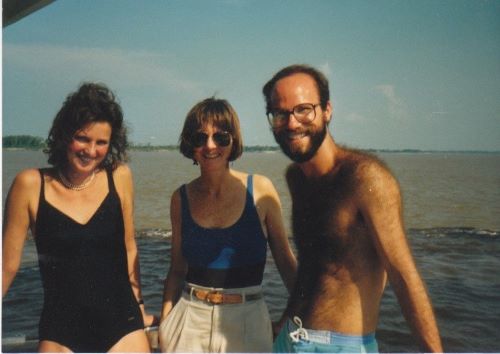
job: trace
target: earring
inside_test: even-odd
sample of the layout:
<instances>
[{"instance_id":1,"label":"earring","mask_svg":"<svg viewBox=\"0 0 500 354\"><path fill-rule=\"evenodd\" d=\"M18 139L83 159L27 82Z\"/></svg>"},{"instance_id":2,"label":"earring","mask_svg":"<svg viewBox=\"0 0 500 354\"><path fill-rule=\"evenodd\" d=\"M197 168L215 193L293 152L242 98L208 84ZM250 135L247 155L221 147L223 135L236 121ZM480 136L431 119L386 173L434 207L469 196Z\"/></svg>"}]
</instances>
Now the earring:
<instances>
[{"instance_id":1,"label":"earring","mask_svg":"<svg viewBox=\"0 0 500 354\"><path fill-rule=\"evenodd\" d=\"M193 165L198 165L198 162L197 161L193 159Z\"/></svg>"}]
</instances>

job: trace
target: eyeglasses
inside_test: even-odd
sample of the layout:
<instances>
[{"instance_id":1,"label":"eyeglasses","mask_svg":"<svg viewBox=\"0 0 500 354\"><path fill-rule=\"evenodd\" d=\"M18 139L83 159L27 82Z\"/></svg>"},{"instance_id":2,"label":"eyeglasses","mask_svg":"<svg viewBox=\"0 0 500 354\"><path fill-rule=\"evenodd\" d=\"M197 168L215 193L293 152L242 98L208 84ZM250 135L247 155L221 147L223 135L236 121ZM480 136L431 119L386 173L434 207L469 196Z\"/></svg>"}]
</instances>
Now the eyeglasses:
<instances>
[{"instance_id":1,"label":"eyeglasses","mask_svg":"<svg viewBox=\"0 0 500 354\"><path fill-rule=\"evenodd\" d=\"M272 128L278 128L286 124L288 121L290 114L293 114L296 120L304 124L309 124L315 119L316 115L315 108L321 104L304 103L294 106L292 110L273 110L267 113L267 117L270 124Z\"/></svg>"},{"instance_id":2,"label":"eyeglasses","mask_svg":"<svg viewBox=\"0 0 500 354\"><path fill-rule=\"evenodd\" d=\"M231 136L229 132L217 132L212 135L212 139L218 146L223 147L228 146L231 142ZM199 148L206 145L207 141L208 141L209 135L205 133L201 132L195 132L191 137L191 143L194 148Z\"/></svg>"}]
</instances>

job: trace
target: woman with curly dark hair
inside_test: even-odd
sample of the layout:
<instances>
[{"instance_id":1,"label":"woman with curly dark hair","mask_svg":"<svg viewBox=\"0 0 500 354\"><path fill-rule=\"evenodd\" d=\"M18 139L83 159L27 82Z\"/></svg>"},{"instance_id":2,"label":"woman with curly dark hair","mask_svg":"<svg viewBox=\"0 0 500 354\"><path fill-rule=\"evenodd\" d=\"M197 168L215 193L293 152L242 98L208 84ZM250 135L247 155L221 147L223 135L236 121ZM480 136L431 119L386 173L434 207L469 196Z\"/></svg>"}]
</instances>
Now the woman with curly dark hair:
<instances>
[{"instance_id":1,"label":"woman with curly dark hair","mask_svg":"<svg viewBox=\"0 0 500 354\"><path fill-rule=\"evenodd\" d=\"M127 140L122 110L111 91L102 84L84 83L77 91L69 95L54 120L48 138L46 151L50 168L24 170L17 175L10 189L6 204L3 231L3 275L2 284L3 296L7 292L19 268L28 227L35 239L44 291L44 303L39 326L39 352L90 352L125 351L146 352L150 350L143 324L150 325L154 317L146 314L141 296L138 255L134 235L133 212L133 187L131 171L125 164Z\"/></svg>"}]
</instances>

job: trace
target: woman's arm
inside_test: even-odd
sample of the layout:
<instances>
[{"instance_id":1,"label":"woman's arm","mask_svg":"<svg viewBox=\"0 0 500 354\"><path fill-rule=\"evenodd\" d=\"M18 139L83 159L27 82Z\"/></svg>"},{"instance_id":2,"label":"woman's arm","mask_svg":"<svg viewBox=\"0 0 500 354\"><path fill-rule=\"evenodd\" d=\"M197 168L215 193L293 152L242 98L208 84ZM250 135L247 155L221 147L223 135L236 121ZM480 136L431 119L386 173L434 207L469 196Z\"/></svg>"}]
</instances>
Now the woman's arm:
<instances>
[{"instance_id":1,"label":"woman's arm","mask_svg":"<svg viewBox=\"0 0 500 354\"><path fill-rule=\"evenodd\" d=\"M185 276L187 271L187 265L182 255L181 238L181 203L179 189L173 193L171 198L170 213L172 229L171 248L171 256L170 267L165 282L164 288L163 303L160 322L164 320L180 297L184 283Z\"/></svg>"},{"instance_id":2,"label":"woman's arm","mask_svg":"<svg viewBox=\"0 0 500 354\"><path fill-rule=\"evenodd\" d=\"M275 187L269 179L263 176L255 175L254 180L257 208L265 212L265 217L264 221L270 247L275 263L282 279L289 293L291 293L295 283L297 268L297 262L294 254L291 249L286 233L283 221L282 214L281 203Z\"/></svg>"},{"instance_id":3,"label":"woman's arm","mask_svg":"<svg viewBox=\"0 0 500 354\"><path fill-rule=\"evenodd\" d=\"M37 208L39 192L41 184L39 171L33 169L21 172L16 177L9 191L4 212L2 255L2 296L5 296L15 277L20 266L23 249L27 234L28 229L33 218L35 208Z\"/></svg>"},{"instance_id":4,"label":"woman's arm","mask_svg":"<svg viewBox=\"0 0 500 354\"><path fill-rule=\"evenodd\" d=\"M264 221L270 247L277 268L289 294L292 293L296 281L297 265L296 258L290 247L283 222L281 204L279 197L275 188L271 181L267 178L262 176L254 175L254 192L256 199L256 203L259 213L263 211L265 216ZM277 336L288 316L284 313L278 322L273 323L273 337Z\"/></svg>"},{"instance_id":5,"label":"woman's arm","mask_svg":"<svg viewBox=\"0 0 500 354\"><path fill-rule=\"evenodd\" d=\"M151 326L155 321L154 316L146 313L144 304L142 300L139 257L135 238L134 215L134 199L133 178L130 169L127 165L120 165L114 172L115 184L121 200L124 223L124 236L127 255L128 269L130 283L135 297L139 303L145 326Z\"/></svg>"}]
</instances>

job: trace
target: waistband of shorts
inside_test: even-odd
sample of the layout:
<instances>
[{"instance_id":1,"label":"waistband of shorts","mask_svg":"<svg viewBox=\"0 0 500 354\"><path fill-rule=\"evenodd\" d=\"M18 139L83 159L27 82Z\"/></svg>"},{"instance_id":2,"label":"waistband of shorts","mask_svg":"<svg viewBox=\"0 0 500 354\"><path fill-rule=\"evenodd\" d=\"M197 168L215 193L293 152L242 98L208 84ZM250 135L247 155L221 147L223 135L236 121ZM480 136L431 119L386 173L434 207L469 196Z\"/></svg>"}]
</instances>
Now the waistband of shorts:
<instances>
[{"instance_id":1,"label":"waistband of shorts","mask_svg":"<svg viewBox=\"0 0 500 354\"><path fill-rule=\"evenodd\" d=\"M260 285L243 288L211 288L199 286L191 283L186 283L183 292L187 298L212 305L236 304L259 300L263 298L262 288Z\"/></svg>"},{"instance_id":2,"label":"waistband of shorts","mask_svg":"<svg viewBox=\"0 0 500 354\"><path fill-rule=\"evenodd\" d=\"M326 344L355 345L366 345L372 343L376 343L375 333L371 333L363 335L353 335L343 334L338 332L323 330L316 330L304 328L308 336L308 340L312 342ZM298 329L300 327L289 318L286 323L287 327L289 333Z\"/></svg>"},{"instance_id":3,"label":"waistband of shorts","mask_svg":"<svg viewBox=\"0 0 500 354\"><path fill-rule=\"evenodd\" d=\"M262 285L258 285L246 287L238 288L223 288L207 287L199 285L192 283L186 282L184 287L194 288L198 290L211 291L219 291L224 293L233 294L237 293L238 294L251 294L258 293L262 292Z\"/></svg>"}]
</instances>

